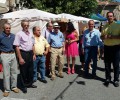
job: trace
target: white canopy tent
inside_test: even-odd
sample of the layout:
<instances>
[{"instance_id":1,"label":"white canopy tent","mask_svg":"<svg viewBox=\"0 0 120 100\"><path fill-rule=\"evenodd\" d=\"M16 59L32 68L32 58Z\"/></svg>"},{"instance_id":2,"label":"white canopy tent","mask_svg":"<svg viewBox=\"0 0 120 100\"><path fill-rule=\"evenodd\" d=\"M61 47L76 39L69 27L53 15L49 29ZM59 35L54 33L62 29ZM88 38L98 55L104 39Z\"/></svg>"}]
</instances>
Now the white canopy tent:
<instances>
[{"instance_id":1,"label":"white canopy tent","mask_svg":"<svg viewBox=\"0 0 120 100\"><path fill-rule=\"evenodd\" d=\"M43 11L35 9L28 9L26 10L22 10L9 13L3 14L1 19L8 19L8 21L11 25L11 32L15 33L19 31L20 29L21 31L21 23L20 25L21 21L21 20L25 19L30 20L30 29L31 29L35 26L40 26L43 31L47 22L53 20L53 21L58 20L60 20L60 16L58 15L57 15Z\"/></svg>"},{"instance_id":2,"label":"white canopy tent","mask_svg":"<svg viewBox=\"0 0 120 100\"><path fill-rule=\"evenodd\" d=\"M8 0L0 0L0 13L4 13L9 11L8 2Z\"/></svg>"}]
</instances>

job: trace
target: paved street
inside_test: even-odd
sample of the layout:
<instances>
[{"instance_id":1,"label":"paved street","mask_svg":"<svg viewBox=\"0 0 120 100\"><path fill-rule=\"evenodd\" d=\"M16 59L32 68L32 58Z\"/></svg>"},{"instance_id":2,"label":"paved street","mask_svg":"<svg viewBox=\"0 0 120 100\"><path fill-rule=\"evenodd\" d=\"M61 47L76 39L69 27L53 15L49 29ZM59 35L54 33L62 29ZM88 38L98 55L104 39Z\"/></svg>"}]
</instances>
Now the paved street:
<instances>
[{"instance_id":1,"label":"paved street","mask_svg":"<svg viewBox=\"0 0 120 100\"><path fill-rule=\"evenodd\" d=\"M108 88L103 85L104 77L104 65L102 60L98 61L97 79L87 79L83 78L83 73L80 69L81 66L80 65L79 58L77 58L76 65L76 74L72 75L67 75L66 72L66 65L64 68L64 78L62 79L58 77L53 81L50 80L50 78L47 78L48 83L46 84L42 83L39 81L38 80L35 84L39 87L36 89L29 88L27 94L23 94L21 90L20 93L16 94L11 91L9 97L10 98L3 98L2 93L3 95L2 90L1 90L0 91L0 100L120 100L120 87L117 88L112 85L114 84L111 83ZM2 78L2 73L0 73L0 89L1 89L2 89L2 85L1 87L3 81ZM91 74L91 71L90 72ZM112 75L113 77L113 74Z\"/></svg>"}]
</instances>

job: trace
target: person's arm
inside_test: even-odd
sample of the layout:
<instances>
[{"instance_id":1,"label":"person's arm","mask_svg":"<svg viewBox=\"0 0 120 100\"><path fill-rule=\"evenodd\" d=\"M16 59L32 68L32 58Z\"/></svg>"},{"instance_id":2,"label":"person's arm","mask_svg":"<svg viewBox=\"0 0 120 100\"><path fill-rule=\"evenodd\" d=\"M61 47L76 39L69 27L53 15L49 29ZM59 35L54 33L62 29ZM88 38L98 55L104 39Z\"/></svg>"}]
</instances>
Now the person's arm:
<instances>
[{"instance_id":1,"label":"person's arm","mask_svg":"<svg viewBox=\"0 0 120 100\"><path fill-rule=\"evenodd\" d=\"M46 39L45 40L45 48L44 55L46 56L49 51L50 47L50 46Z\"/></svg>"},{"instance_id":2,"label":"person's arm","mask_svg":"<svg viewBox=\"0 0 120 100\"><path fill-rule=\"evenodd\" d=\"M19 62L22 66L25 62L23 58L22 59L21 53L19 47L20 46L16 46L16 50L17 56L19 60Z\"/></svg>"},{"instance_id":3,"label":"person's arm","mask_svg":"<svg viewBox=\"0 0 120 100\"><path fill-rule=\"evenodd\" d=\"M33 61L37 60L36 59L35 51L35 47L34 44L32 48L33 52Z\"/></svg>"}]
</instances>

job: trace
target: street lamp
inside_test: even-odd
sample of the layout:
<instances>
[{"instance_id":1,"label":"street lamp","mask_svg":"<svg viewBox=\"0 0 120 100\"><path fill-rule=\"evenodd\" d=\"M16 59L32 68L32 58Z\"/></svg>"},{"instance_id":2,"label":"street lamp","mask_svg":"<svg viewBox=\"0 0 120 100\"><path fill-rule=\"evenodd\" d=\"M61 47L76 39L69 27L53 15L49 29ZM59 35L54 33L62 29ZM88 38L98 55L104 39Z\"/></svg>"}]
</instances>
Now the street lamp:
<instances>
[{"instance_id":1,"label":"street lamp","mask_svg":"<svg viewBox=\"0 0 120 100\"><path fill-rule=\"evenodd\" d=\"M103 7L101 14L102 15L104 16L104 13L103 12L105 8L109 3L107 1Z\"/></svg>"}]
</instances>

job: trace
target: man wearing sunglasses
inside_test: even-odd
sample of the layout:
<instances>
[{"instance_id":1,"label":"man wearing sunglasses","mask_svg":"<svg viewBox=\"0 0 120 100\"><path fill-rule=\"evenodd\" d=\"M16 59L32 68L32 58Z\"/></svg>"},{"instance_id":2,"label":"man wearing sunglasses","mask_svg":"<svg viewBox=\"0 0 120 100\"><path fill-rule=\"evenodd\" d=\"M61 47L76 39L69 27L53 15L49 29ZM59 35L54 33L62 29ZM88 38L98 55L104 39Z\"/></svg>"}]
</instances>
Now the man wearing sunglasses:
<instances>
[{"instance_id":1,"label":"man wearing sunglasses","mask_svg":"<svg viewBox=\"0 0 120 100\"><path fill-rule=\"evenodd\" d=\"M62 71L63 73L62 69L63 71L64 61L64 57L63 53L65 49L64 46L64 42L65 40L63 35L60 31L59 28L61 27L57 24L59 23L54 23L53 26L54 29L52 33L50 34L48 42L49 42L50 46L50 50L51 56L50 55L51 67L51 80L54 80L55 78L56 73L55 75L55 73L56 59L59 58L58 61L59 65L58 63L58 75L60 78L64 78L63 77Z\"/></svg>"},{"instance_id":2,"label":"man wearing sunglasses","mask_svg":"<svg viewBox=\"0 0 120 100\"><path fill-rule=\"evenodd\" d=\"M108 86L111 81L111 64L113 64L114 74L114 78L113 83L115 87L118 87L119 85L119 70L120 54L120 24L116 23L114 20L114 13L112 12L108 12L107 15L108 23L103 27L102 34L102 38L104 42L104 56L105 70L105 74L106 80L104 84L106 86Z\"/></svg>"},{"instance_id":3,"label":"man wearing sunglasses","mask_svg":"<svg viewBox=\"0 0 120 100\"><path fill-rule=\"evenodd\" d=\"M89 64L92 58L93 61L92 76L94 79L96 76L97 61L97 56L98 46L103 46L102 39L101 41L100 36L101 32L100 34L99 30L95 29L94 26L95 24L93 20L90 20L88 23L88 29L84 31L83 38L83 42L82 46L83 50L82 50L85 55L85 68L84 66L85 73L84 73L86 78L87 76L88 78L89 69L88 71Z\"/></svg>"}]
</instances>

